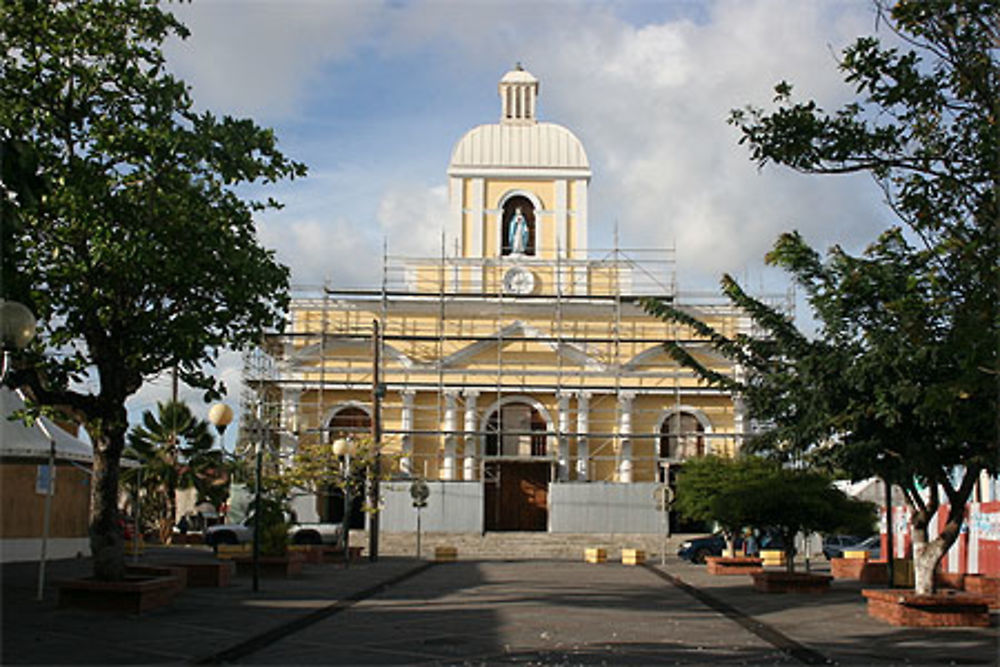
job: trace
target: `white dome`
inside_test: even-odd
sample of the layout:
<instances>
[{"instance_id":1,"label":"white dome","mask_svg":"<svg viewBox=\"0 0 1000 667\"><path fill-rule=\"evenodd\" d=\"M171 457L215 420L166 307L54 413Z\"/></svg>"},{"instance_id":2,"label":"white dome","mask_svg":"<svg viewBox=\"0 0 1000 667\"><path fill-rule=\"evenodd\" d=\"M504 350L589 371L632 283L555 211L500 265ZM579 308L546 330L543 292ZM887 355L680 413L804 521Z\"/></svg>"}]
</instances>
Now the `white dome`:
<instances>
[{"instance_id":1,"label":"white dome","mask_svg":"<svg viewBox=\"0 0 1000 667\"><path fill-rule=\"evenodd\" d=\"M448 173L455 174L469 169L486 168L553 168L581 170L589 177L589 163L582 143L571 131L564 127L553 123L535 123L528 125L504 124L481 125L467 132L454 147Z\"/></svg>"},{"instance_id":2,"label":"white dome","mask_svg":"<svg viewBox=\"0 0 1000 667\"><path fill-rule=\"evenodd\" d=\"M515 69L507 72L501 79L500 83L538 83L538 79L529 72L523 69Z\"/></svg>"}]
</instances>

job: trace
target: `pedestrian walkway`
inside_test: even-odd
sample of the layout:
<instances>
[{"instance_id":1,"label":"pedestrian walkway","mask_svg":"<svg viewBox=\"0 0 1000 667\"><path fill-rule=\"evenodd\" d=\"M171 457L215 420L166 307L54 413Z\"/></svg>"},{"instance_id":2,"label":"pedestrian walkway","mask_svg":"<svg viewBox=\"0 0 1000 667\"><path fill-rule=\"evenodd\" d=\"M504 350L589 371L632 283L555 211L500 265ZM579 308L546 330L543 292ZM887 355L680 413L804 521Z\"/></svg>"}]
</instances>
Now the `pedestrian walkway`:
<instances>
[{"instance_id":1,"label":"pedestrian walkway","mask_svg":"<svg viewBox=\"0 0 1000 667\"><path fill-rule=\"evenodd\" d=\"M748 577L711 577L700 567L669 558L665 566L627 567L617 563L593 565L571 560L471 561L432 565L412 558L384 557L377 563L306 565L303 576L292 579L261 579L261 591L253 594L247 577L224 589L188 589L169 606L136 617L56 608L54 586L47 587L44 602L34 601L36 564L3 565L2 664L149 664L162 663L341 664L454 664L515 663L570 664L807 664L828 661L844 664L998 664L997 628L899 629L868 619L857 583L835 582L832 592L824 596L772 595L753 592ZM90 574L88 559L50 563L50 580ZM177 548L148 551L146 563L177 558ZM208 558L211 553L188 547L185 555Z\"/></svg>"}]
</instances>

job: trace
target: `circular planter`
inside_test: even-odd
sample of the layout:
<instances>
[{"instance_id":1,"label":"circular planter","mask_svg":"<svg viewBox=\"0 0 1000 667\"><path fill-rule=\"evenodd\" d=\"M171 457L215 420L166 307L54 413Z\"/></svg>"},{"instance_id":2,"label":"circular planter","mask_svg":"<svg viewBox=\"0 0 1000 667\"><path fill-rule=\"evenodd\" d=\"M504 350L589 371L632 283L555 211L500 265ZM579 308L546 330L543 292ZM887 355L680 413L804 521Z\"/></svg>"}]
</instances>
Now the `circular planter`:
<instances>
[{"instance_id":1,"label":"circular planter","mask_svg":"<svg viewBox=\"0 0 1000 667\"><path fill-rule=\"evenodd\" d=\"M755 590L768 593L796 593L823 594L829 590L832 577L828 575L806 573L765 571L753 574L754 586Z\"/></svg>"}]
</instances>

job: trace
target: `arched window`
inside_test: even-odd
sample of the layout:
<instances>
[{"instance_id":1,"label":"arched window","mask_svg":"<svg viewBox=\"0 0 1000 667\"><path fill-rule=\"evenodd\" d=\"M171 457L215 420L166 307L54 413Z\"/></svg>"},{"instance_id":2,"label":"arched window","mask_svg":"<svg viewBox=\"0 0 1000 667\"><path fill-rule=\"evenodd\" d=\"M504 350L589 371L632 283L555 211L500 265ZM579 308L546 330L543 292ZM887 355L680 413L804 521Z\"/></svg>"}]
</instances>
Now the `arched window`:
<instances>
[{"instance_id":1,"label":"arched window","mask_svg":"<svg viewBox=\"0 0 1000 667\"><path fill-rule=\"evenodd\" d=\"M536 222L534 205L526 196L516 195L507 200L503 205L501 247L501 254L505 256L513 254L514 248L511 237L511 224L518 210L525 219L527 224L527 237L523 254L531 256L536 255Z\"/></svg>"},{"instance_id":2,"label":"arched window","mask_svg":"<svg viewBox=\"0 0 1000 667\"><path fill-rule=\"evenodd\" d=\"M704 456L706 452L704 433L705 428L695 415L688 412L680 411L671 414L663 421L660 428L659 451L659 458L676 461L680 461L691 458Z\"/></svg>"},{"instance_id":3,"label":"arched window","mask_svg":"<svg viewBox=\"0 0 1000 667\"><path fill-rule=\"evenodd\" d=\"M370 418L367 412L361 408L354 406L350 406L337 411L330 420L328 426L329 438L331 442L341 437L362 436L370 432L371 424Z\"/></svg>"},{"instance_id":4,"label":"arched window","mask_svg":"<svg viewBox=\"0 0 1000 667\"><path fill-rule=\"evenodd\" d=\"M499 410L492 413L486 423L485 448L485 456L506 456L533 457L546 455L547 425L545 418L537 409L525 403L513 402L503 405ZM537 436L525 432L538 432Z\"/></svg>"},{"instance_id":5,"label":"arched window","mask_svg":"<svg viewBox=\"0 0 1000 667\"><path fill-rule=\"evenodd\" d=\"M328 423L328 436L331 443L339 438L350 437L360 438L370 433L371 421L369 414L362 408L351 405L339 409L330 419ZM321 497L318 509L321 521L336 523L342 522L345 514L344 499L343 492L332 484L326 489L326 493ZM358 496L352 498L350 513L350 527L356 529L363 529L365 525L365 515L363 509L363 497Z\"/></svg>"}]
</instances>

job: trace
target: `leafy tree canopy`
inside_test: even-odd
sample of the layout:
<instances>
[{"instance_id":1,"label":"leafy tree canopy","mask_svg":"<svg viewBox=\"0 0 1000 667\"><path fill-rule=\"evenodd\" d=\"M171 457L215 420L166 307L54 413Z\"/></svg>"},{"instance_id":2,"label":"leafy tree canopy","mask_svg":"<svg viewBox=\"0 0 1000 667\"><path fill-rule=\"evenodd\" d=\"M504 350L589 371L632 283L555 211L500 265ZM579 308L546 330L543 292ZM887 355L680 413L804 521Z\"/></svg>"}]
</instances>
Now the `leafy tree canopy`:
<instances>
[{"instance_id":1,"label":"leafy tree canopy","mask_svg":"<svg viewBox=\"0 0 1000 667\"><path fill-rule=\"evenodd\" d=\"M981 471L998 472L1000 425L1000 121L1000 0L901 0L888 8L879 2L879 11L906 48L884 47L876 38L862 37L844 52L840 67L860 98L831 114L812 101L795 102L788 82L777 85L774 112L751 108L735 111L731 117L760 167L772 162L811 174L867 172L878 182L901 225L886 231L858 257L833 247L824 259L795 232L781 236L767 260L787 270L801 287L821 326L815 339L804 336L786 316L744 293L731 277L723 279L723 291L761 327L764 337L726 337L697 322L681 309L650 301L647 309L705 333L718 349L744 367L744 379L727 378L700 366L690 354L675 345L671 352L707 380L743 394L752 412L768 425L748 446L780 457L806 459L845 470L857 478L879 473L902 487L915 510L918 591L933 589L933 568L958 534L966 502ZM937 510L942 488L951 505L946 525L932 545L927 544L926 526Z\"/></svg>"},{"instance_id":2,"label":"leafy tree canopy","mask_svg":"<svg viewBox=\"0 0 1000 667\"><path fill-rule=\"evenodd\" d=\"M90 538L98 577L117 579L123 574L121 541L114 524L119 462L127 426L125 402L147 379L175 366L184 382L213 394L220 389L207 372L221 346L240 347L258 341L264 328L280 326L287 301L288 270L257 242L252 214L277 203L243 199L236 190L243 183L265 184L304 175L305 167L280 153L274 133L249 120L196 111L186 85L168 73L160 45L170 36L186 37L187 29L153 0L64 1L58 0L12 0L0 6L0 130L5 145L18 140L46 187L34 187L23 168L2 170L18 178L3 191L38 195L17 198L12 205L18 224L4 233L2 296L26 303L39 319L39 335L33 347L19 357L20 370L9 381L27 387L37 403L60 407L86 426L96 446ZM89 380L98 385L93 393L75 389Z\"/></svg>"}]
</instances>

